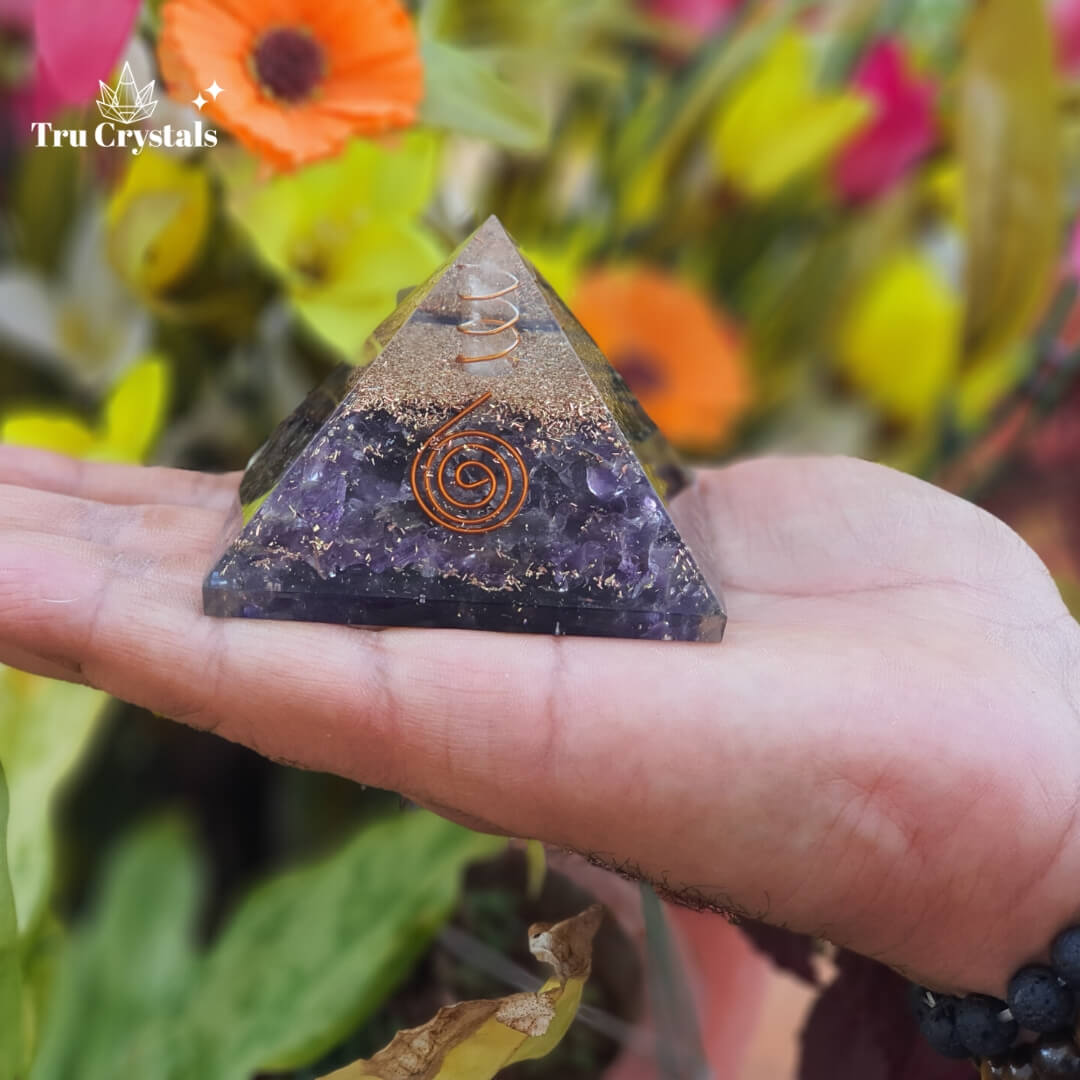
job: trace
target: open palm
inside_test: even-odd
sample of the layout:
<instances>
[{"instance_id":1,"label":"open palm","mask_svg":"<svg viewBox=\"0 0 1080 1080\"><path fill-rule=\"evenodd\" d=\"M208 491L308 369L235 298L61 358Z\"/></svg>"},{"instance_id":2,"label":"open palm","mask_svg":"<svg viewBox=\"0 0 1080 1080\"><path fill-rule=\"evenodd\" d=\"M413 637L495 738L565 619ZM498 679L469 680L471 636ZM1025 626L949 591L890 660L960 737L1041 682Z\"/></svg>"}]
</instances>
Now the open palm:
<instances>
[{"instance_id":1,"label":"open palm","mask_svg":"<svg viewBox=\"0 0 1080 1080\"><path fill-rule=\"evenodd\" d=\"M43 674L91 683L125 699L246 744L269 756L399 791L470 824L574 848L692 902L741 911L833 938L944 988L1002 993L1006 976L1080 913L1080 633L1040 561L1006 526L965 502L896 472L852 460L762 460L702 474L676 507L692 546L723 587L731 617L726 642L720 646L405 629L378 632L334 626L205 618L201 613L200 582L236 519L236 478L80 463L33 451L0 446L0 661Z\"/></svg>"}]
</instances>

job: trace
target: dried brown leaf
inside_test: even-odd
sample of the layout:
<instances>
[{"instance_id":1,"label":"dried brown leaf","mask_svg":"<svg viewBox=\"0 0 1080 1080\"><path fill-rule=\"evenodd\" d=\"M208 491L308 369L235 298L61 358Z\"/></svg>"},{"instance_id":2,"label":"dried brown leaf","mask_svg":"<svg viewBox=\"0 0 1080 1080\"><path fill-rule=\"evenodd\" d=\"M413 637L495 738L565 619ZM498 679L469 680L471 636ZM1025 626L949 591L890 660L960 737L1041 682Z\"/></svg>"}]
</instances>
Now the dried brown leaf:
<instances>
[{"instance_id":1,"label":"dried brown leaf","mask_svg":"<svg viewBox=\"0 0 1080 1080\"><path fill-rule=\"evenodd\" d=\"M580 914L556 924L535 924L528 929L531 953L552 967L555 974L537 993L516 993L499 999L464 1002L444 1007L423 1026L398 1032L390 1043L369 1059L358 1061L323 1078L327 1080L487 1080L513 1062L544 1056L560 1041L576 1014L591 967L592 942L603 918L603 908L596 904Z\"/></svg>"}]
</instances>

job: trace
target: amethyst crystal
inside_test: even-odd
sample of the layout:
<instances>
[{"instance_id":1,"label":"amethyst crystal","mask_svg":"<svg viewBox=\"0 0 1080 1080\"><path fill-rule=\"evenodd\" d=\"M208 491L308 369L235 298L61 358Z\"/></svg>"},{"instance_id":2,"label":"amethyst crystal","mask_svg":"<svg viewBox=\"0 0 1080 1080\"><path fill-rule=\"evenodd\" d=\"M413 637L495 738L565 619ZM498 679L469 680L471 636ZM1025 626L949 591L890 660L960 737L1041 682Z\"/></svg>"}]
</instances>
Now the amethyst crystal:
<instances>
[{"instance_id":1,"label":"amethyst crystal","mask_svg":"<svg viewBox=\"0 0 1080 1080\"><path fill-rule=\"evenodd\" d=\"M370 340L374 360L364 369L340 368L286 420L250 465L241 487L246 524L205 581L204 602L207 614L388 626L408 625L686 640L720 640L724 611L671 519L665 501L686 482L674 453L584 330L516 248L496 219L489 219L429 282L412 292Z\"/></svg>"}]
</instances>

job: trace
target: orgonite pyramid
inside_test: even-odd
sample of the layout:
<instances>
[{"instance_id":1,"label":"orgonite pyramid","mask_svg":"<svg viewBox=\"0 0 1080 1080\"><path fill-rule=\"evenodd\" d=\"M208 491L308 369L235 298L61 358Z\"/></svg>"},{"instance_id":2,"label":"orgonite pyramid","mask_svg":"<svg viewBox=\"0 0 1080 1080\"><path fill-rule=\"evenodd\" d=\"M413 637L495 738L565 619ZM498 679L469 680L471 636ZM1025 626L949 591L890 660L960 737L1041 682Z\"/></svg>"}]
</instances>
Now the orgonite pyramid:
<instances>
[{"instance_id":1,"label":"orgonite pyramid","mask_svg":"<svg viewBox=\"0 0 1080 1080\"><path fill-rule=\"evenodd\" d=\"M497 220L491 217L426 284L412 291L368 341L372 360L365 368L341 367L284 422L250 464L241 487L246 523L204 583L204 608L210 615L307 620L385 626L419 626L687 640L719 640L725 613L674 524L666 502L684 482L676 456L576 319L514 245Z\"/></svg>"}]
</instances>

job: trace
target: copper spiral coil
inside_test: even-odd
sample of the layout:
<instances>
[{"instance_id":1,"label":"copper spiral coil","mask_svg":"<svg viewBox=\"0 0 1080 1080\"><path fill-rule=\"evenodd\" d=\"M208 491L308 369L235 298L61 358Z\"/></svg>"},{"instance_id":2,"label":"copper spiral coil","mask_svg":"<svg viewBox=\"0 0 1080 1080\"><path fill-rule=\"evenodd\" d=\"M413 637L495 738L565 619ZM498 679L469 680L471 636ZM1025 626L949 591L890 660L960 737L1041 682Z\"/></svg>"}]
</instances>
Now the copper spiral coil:
<instances>
[{"instance_id":1,"label":"copper spiral coil","mask_svg":"<svg viewBox=\"0 0 1080 1080\"><path fill-rule=\"evenodd\" d=\"M448 420L421 447L414 458L410 474L410 484L418 505L431 520L451 531L467 534L490 532L507 524L521 511L528 491L528 472L521 454L502 437L478 430L450 431L466 416L487 402L493 396L488 391ZM478 495L474 499L458 497L448 489L448 475L460 493ZM496 503L500 488L503 493Z\"/></svg>"},{"instance_id":2,"label":"copper spiral coil","mask_svg":"<svg viewBox=\"0 0 1080 1080\"><path fill-rule=\"evenodd\" d=\"M500 359L507 356L515 350L521 341L521 335L517 328L521 315L519 308L505 297L522 286L517 276L507 271L511 281L509 285L489 293L477 294L458 293L459 297L462 301L473 301L478 302L499 301L507 305L511 313L505 320L489 316L476 316L458 324L457 331L467 336L491 336L510 331L513 335L513 340L509 346L503 349L479 356L467 356L463 353L459 353L456 358L458 363L468 364Z\"/></svg>"}]
</instances>

